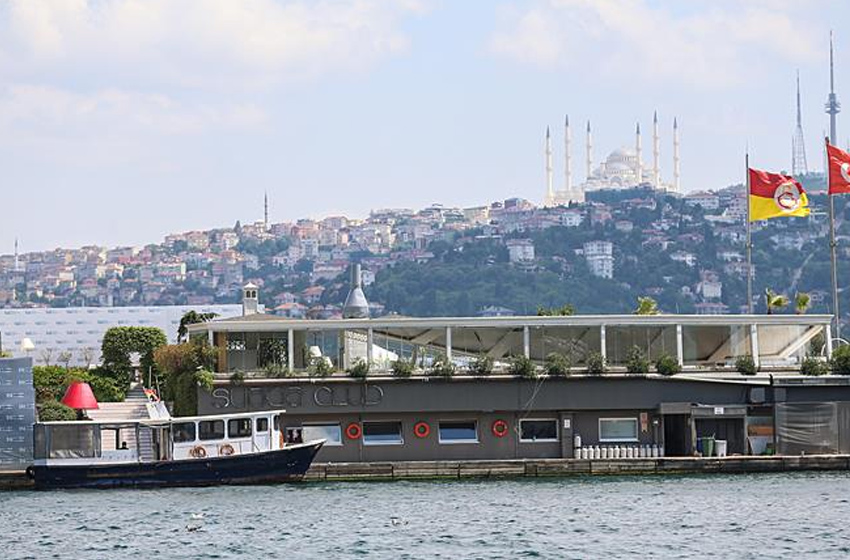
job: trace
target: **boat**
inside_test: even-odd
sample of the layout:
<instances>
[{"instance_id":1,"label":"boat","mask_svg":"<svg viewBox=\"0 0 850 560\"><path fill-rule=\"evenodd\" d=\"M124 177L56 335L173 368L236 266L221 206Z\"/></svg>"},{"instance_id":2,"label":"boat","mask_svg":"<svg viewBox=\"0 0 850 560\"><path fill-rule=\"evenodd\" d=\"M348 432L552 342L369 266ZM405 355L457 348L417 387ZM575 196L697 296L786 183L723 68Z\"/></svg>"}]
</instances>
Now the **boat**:
<instances>
[{"instance_id":1,"label":"boat","mask_svg":"<svg viewBox=\"0 0 850 560\"><path fill-rule=\"evenodd\" d=\"M34 425L35 461L26 471L33 478L36 489L133 487L137 488L261 484L295 481L302 478L325 440L302 442L299 434L286 438L280 428L284 409L251 413L171 418L163 406L159 406L160 417L114 421L86 421L38 422Z\"/></svg>"}]
</instances>

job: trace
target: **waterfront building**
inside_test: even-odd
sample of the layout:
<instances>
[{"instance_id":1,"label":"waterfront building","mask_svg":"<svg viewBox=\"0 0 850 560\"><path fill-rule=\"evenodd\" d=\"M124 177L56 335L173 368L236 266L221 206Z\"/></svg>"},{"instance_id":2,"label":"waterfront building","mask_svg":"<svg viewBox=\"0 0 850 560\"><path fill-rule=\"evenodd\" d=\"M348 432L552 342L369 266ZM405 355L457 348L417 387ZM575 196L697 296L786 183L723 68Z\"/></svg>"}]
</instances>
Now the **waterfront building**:
<instances>
[{"instance_id":1,"label":"waterfront building","mask_svg":"<svg viewBox=\"0 0 850 560\"><path fill-rule=\"evenodd\" d=\"M242 313L242 306L237 304L203 305L111 307L26 308L20 309L0 309L0 332L3 349L17 356L31 355L36 363L57 363L61 354L70 353L69 366L91 366L99 363L102 339L108 328L122 326L139 326L161 328L170 341L175 339L181 317L190 310L200 313L216 313L222 318L238 316ZM26 339L31 343L34 350L23 350L22 345Z\"/></svg>"},{"instance_id":2,"label":"waterfront building","mask_svg":"<svg viewBox=\"0 0 850 560\"><path fill-rule=\"evenodd\" d=\"M191 333L208 336L217 353L217 371L213 391L199 390L199 414L287 409L285 430L329 440L317 460L336 462L366 461L580 457L590 448L598 453L665 453L669 456L691 456L709 436L724 441L730 454L850 452L850 377L800 378L800 366L807 354L831 354L830 315L706 315L418 318L394 317L327 320L295 320L254 314L190 326ZM635 346L653 363L664 356L683 369L679 374L628 373L627 366ZM557 375L543 374L552 354L570 356L572 368ZM735 371L737 360L748 355L761 371L747 377ZM334 373L317 378L316 361L324 362ZM590 373L595 363L608 363L605 373ZM245 380L233 385L229 376L240 371Z\"/></svg>"}]
</instances>

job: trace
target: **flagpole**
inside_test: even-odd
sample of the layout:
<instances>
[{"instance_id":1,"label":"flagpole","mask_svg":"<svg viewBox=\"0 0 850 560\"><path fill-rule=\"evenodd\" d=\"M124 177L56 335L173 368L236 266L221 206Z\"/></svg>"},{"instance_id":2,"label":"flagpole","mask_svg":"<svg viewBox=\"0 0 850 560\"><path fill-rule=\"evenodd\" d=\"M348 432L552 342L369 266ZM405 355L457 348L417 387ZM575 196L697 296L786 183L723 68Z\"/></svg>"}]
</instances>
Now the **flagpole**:
<instances>
[{"instance_id":1,"label":"flagpole","mask_svg":"<svg viewBox=\"0 0 850 560\"><path fill-rule=\"evenodd\" d=\"M752 263L752 251L750 219L750 199L751 193L749 165L749 155L747 150L745 158L746 177L745 188L746 218L746 239L747 261L747 308L748 314L753 314L752 283L753 278Z\"/></svg>"},{"instance_id":2,"label":"flagpole","mask_svg":"<svg viewBox=\"0 0 850 560\"><path fill-rule=\"evenodd\" d=\"M835 319L835 338L841 339L841 324L839 306L838 277L837 270L835 226L834 213L835 215L833 195L829 192L830 176L830 169L828 156L827 154L826 171L828 204L829 212L829 224L830 246L832 273L833 311ZM831 139L825 138L826 145L829 145Z\"/></svg>"}]
</instances>

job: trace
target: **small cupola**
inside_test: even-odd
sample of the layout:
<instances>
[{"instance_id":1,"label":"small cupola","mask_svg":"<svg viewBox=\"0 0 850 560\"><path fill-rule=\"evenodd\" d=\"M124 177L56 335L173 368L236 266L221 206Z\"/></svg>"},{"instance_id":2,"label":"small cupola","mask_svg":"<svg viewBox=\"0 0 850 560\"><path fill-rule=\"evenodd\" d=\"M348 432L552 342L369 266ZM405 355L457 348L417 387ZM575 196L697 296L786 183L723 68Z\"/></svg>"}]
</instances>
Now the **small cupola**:
<instances>
[{"instance_id":1,"label":"small cupola","mask_svg":"<svg viewBox=\"0 0 850 560\"><path fill-rule=\"evenodd\" d=\"M243 294L242 305L243 316L251 315L259 313L258 291L260 287L250 282L243 287L242 296Z\"/></svg>"}]
</instances>

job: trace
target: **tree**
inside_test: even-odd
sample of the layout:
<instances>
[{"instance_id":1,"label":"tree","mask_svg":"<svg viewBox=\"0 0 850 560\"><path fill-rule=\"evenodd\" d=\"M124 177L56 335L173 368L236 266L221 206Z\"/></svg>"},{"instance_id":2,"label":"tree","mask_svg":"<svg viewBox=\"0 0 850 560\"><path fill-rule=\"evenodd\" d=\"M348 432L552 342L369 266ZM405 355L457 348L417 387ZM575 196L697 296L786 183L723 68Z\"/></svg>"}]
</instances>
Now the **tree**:
<instances>
[{"instance_id":1,"label":"tree","mask_svg":"<svg viewBox=\"0 0 850 560\"><path fill-rule=\"evenodd\" d=\"M154 357L158 370L162 372L162 397L166 400L173 402L173 413L178 416L193 415L197 413L197 392L199 387L208 390L212 389L213 374L215 359L215 349L210 346L205 339L196 339L187 343L159 346L154 353Z\"/></svg>"},{"instance_id":2,"label":"tree","mask_svg":"<svg viewBox=\"0 0 850 560\"><path fill-rule=\"evenodd\" d=\"M210 321L218 316L218 314L213 312L205 313L199 313L193 310L190 310L182 316L180 322L177 333L177 343L186 342L188 335L188 326L191 325Z\"/></svg>"},{"instance_id":3,"label":"tree","mask_svg":"<svg viewBox=\"0 0 850 560\"><path fill-rule=\"evenodd\" d=\"M789 302L787 296L775 293L771 288L765 288L765 299L767 310L767 314L773 314L774 310L785 308Z\"/></svg>"},{"instance_id":4,"label":"tree","mask_svg":"<svg viewBox=\"0 0 850 560\"><path fill-rule=\"evenodd\" d=\"M42 363L46 366L50 366L53 358L54 349L50 347L42 349L40 356Z\"/></svg>"},{"instance_id":5,"label":"tree","mask_svg":"<svg viewBox=\"0 0 850 560\"><path fill-rule=\"evenodd\" d=\"M799 315L806 313L810 306L811 302L811 298L809 294L804 292L798 292L795 296L795 313Z\"/></svg>"},{"instance_id":6,"label":"tree","mask_svg":"<svg viewBox=\"0 0 850 560\"><path fill-rule=\"evenodd\" d=\"M57 361L63 364L66 370L69 369L72 358L72 351L63 351L58 354Z\"/></svg>"},{"instance_id":7,"label":"tree","mask_svg":"<svg viewBox=\"0 0 850 560\"><path fill-rule=\"evenodd\" d=\"M645 296L641 296L637 298L638 305L634 312L637 315L658 315L660 312L656 301L651 297Z\"/></svg>"},{"instance_id":8,"label":"tree","mask_svg":"<svg viewBox=\"0 0 850 560\"><path fill-rule=\"evenodd\" d=\"M85 364L85 369L90 369L96 352L96 348L87 347L82 350L82 357Z\"/></svg>"},{"instance_id":9,"label":"tree","mask_svg":"<svg viewBox=\"0 0 850 560\"><path fill-rule=\"evenodd\" d=\"M116 381L120 389L126 392L129 388L132 369L131 353L138 353L140 358L140 366L142 371L156 373L156 363L154 359L154 353L156 349L167 344L166 336L161 329L154 327L143 327L130 326L126 327L113 327L107 330L102 341L102 348L103 370Z\"/></svg>"}]
</instances>

